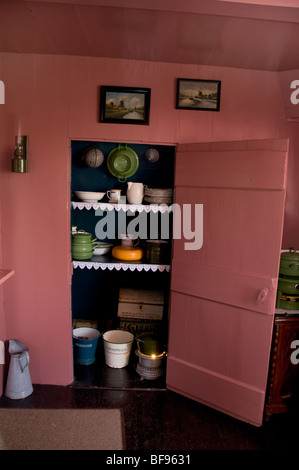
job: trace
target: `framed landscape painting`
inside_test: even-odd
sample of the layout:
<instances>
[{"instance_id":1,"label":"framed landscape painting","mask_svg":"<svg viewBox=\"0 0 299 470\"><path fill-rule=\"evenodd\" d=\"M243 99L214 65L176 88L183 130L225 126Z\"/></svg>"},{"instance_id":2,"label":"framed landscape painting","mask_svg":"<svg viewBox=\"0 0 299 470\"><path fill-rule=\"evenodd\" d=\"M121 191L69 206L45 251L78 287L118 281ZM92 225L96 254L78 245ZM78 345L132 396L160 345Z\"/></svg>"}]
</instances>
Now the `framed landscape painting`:
<instances>
[{"instance_id":1,"label":"framed landscape painting","mask_svg":"<svg viewBox=\"0 0 299 470\"><path fill-rule=\"evenodd\" d=\"M124 124L138 124L149 125L150 98L151 89L147 88L117 87L101 86L100 107L100 122Z\"/></svg>"},{"instance_id":2,"label":"framed landscape painting","mask_svg":"<svg viewBox=\"0 0 299 470\"><path fill-rule=\"evenodd\" d=\"M221 81L215 80L207 80L185 79L177 79L177 91L176 108L179 109L200 110L213 111L219 111L220 107L220 97Z\"/></svg>"}]
</instances>

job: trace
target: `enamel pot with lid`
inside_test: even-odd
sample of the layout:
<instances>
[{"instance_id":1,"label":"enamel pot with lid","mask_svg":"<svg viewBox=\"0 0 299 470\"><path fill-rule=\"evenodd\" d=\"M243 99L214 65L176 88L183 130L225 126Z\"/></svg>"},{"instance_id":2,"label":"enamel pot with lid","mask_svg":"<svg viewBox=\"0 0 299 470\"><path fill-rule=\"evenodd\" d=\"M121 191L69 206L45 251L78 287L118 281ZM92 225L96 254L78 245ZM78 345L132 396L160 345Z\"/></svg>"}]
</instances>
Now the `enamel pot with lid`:
<instances>
[{"instance_id":1,"label":"enamel pot with lid","mask_svg":"<svg viewBox=\"0 0 299 470\"><path fill-rule=\"evenodd\" d=\"M91 243L82 243L84 244L78 243L73 243L72 246L72 256L74 260L87 260L92 258L94 249Z\"/></svg>"},{"instance_id":2,"label":"enamel pot with lid","mask_svg":"<svg viewBox=\"0 0 299 470\"><path fill-rule=\"evenodd\" d=\"M285 294L294 295L299 295L299 279L289 278L281 278L281 276L278 280L278 291L279 291Z\"/></svg>"},{"instance_id":3,"label":"enamel pot with lid","mask_svg":"<svg viewBox=\"0 0 299 470\"><path fill-rule=\"evenodd\" d=\"M91 233L83 231L79 231L72 235L72 243L77 245L78 244L83 245L87 244L91 244L92 242L96 241L96 237L94 237Z\"/></svg>"},{"instance_id":4,"label":"enamel pot with lid","mask_svg":"<svg viewBox=\"0 0 299 470\"><path fill-rule=\"evenodd\" d=\"M298 252L293 248L289 248L291 249L287 252L283 252L281 255L280 262L280 267L279 271L280 275L299 278L299 252Z\"/></svg>"},{"instance_id":5,"label":"enamel pot with lid","mask_svg":"<svg viewBox=\"0 0 299 470\"><path fill-rule=\"evenodd\" d=\"M87 260L92 257L94 248L93 243L96 239L91 233L83 231L79 231L72 235L72 253L73 259L78 260Z\"/></svg>"}]
</instances>

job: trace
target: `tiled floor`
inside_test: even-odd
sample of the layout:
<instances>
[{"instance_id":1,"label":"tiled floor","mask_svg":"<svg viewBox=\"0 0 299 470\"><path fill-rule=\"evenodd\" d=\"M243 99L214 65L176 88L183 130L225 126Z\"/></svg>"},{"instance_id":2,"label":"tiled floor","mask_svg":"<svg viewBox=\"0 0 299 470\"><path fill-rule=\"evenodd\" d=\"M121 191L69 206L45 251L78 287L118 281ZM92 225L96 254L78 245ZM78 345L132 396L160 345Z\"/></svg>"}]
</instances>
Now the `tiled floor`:
<instances>
[{"instance_id":1,"label":"tiled floor","mask_svg":"<svg viewBox=\"0 0 299 470\"><path fill-rule=\"evenodd\" d=\"M34 385L34 391L32 395L22 400L12 400L2 396L0 400L0 407L59 408L122 408L123 412L126 438L126 450L149 450L153 451L174 450L294 450L298 447L298 421L299 415L297 411L287 415L278 415L274 416L260 428L242 422L163 388L149 390L142 388L121 390L100 388L90 382L86 387L79 381L72 386L67 387Z\"/></svg>"}]
</instances>

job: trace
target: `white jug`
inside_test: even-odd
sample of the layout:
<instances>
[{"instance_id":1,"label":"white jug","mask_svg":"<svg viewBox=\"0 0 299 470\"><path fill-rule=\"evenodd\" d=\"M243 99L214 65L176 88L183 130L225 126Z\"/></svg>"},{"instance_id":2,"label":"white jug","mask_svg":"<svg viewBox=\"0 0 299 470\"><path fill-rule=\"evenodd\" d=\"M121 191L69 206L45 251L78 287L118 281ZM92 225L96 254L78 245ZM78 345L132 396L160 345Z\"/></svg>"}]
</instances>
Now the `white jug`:
<instances>
[{"instance_id":1,"label":"white jug","mask_svg":"<svg viewBox=\"0 0 299 470\"><path fill-rule=\"evenodd\" d=\"M134 204L141 204L144 196L144 187L143 183L138 183L128 182L127 197L129 203Z\"/></svg>"}]
</instances>

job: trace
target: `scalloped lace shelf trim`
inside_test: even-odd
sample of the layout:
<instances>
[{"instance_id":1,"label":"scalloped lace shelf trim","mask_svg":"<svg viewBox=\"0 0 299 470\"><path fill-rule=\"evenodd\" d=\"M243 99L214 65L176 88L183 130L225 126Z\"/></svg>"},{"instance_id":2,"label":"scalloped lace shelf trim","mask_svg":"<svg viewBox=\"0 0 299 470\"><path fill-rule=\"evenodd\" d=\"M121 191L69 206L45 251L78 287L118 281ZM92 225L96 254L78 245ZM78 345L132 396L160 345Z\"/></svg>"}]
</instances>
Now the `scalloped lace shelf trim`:
<instances>
[{"instance_id":1,"label":"scalloped lace shelf trim","mask_svg":"<svg viewBox=\"0 0 299 470\"><path fill-rule=\"evenodd\" d=\"M150 271L157 272L157 271L161 272L165 271L170 272L170 265L144 264L140 264L118 263L106 263L87 261L73 261L74 268L78 268L85 269L83 268L92 269L98 269L107 270L105 269L111 270L115 269L118 271L122 270L127 271L125 270L135 271L133 270L142 271Z\"/></svg>"},{"instance_id":2,"label":"scalloped lace shelf trim","mask_svg":"<svg viewBox=\"0 0 299 470\"><path fill-rule=\"evenodd\" d=\"M106 210L110 211L114 210L118 211L122 210L126 212L128 211L133 212L143 212L141 211L150 212L155 212L153 213L159 212L164 213L173 211L172 205L169 206L165 205L157 205L153 204L149 205L137 204L120 204L104 203L96 202L98 203L76 202L72 202L73 209L78 209L82 210L85 209L89 210L91 209L95 210L99 208L102 210Z\"/></svg>"}]
</instances>

